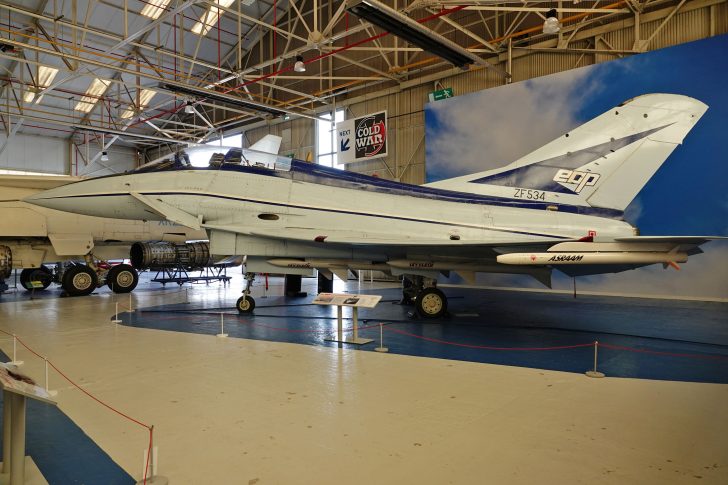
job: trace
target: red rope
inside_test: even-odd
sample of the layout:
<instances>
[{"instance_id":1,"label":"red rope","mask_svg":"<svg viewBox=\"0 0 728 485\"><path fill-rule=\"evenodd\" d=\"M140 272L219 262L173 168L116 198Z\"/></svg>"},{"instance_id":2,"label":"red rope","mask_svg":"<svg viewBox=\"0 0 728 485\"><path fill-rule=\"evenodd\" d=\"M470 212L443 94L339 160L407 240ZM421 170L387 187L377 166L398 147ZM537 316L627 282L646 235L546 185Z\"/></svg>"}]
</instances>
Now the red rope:
<instances>
[{"instance_id":1,"label":"red rope","mask_svg":"<svg viewBox=\"0 0 728 485\"><path fill-rule=\"evenodd\" d=\"M707 359L728 360L728 356L720 355L706 355L700 354L678 353L659 351L623 346L609 344L599 343L598 346L614 350L619 350L632 352L675 357L703 359Z\"/></svg>"},{"instance_id":2,"label":"red rope","mask_svg":"<svg viewBox=\"0 0 728 485\"><path fill-rule=\"evenodd\" d=\"M416 335L405 331L387 327L387 330L404 335L432 342L449 345L468 348L489 350L510 351L540 351L559 350L581 348L594 346L593 342L582 344L548 347L502 347L488 346L451 342L435 338Z\"/></svg>"}]
</instances>

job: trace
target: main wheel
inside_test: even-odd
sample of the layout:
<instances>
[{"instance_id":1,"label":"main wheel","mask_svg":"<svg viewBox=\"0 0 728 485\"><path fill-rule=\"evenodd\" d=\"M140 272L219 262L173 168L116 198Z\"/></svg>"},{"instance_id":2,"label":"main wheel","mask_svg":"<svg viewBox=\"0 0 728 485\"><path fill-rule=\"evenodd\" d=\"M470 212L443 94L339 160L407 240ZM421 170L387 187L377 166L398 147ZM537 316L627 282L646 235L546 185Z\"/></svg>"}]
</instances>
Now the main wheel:
<instances>
[{"instance_id":1,"label":"main wheel","mask_svg":"<svg viewBox=\"0 0 728 485\"><path fill-rule=\"evenodd\" d=\"M245 314L252 313L255 307L255 300L249 295L247 296L243 296L238 299L236 305L237 309L241 314Z\"/></svg>"},{"instance_id":2,"label":"main wheel","mask_svg":"<svg viewBox=\"0 0 728 485\"><path fill-rule=\"evenodd\" d=\"M76 265L69 268L63 276L62 287L69 296L84 296L90 294L96 289L98 280L95 272L87 266L83 265Z\"/></svg>"},{"instance_id":3,"label":"main wheel","mask_svg":"<svg viewBox=\"0 0 728 485\"><path fill-rule=\"evenodd\" d=\"M426 318L438 318L443 316L447 310L447 298L442 291L434 287L430 287L422 290L418 295L415 302L416 309L419 315Z\"/></svg>"},{"instance_id":4,"label":"main wheel","mask_svg":"<svg viewBox=\"0 0 728 485\"><path fill-rule=\"evenodd\" d=\"M27 268L22 270L20 274L20 285L28 291L32 291L34 289L30 283L37 281L42 284L42 288L34 288L37 289L46 289L52 282L52 272L46 266L42 266L39 268Z\"/></svg>"},{"instance_id":5,"label":"main wheel","mask_svg":"<svg viewBox=\"0 0 728 485\"><path fill-rule=\"evenodd\" d=\"M110 268L107 274L106 283L111 290L116 293L128 293L135 289L138 283L138 273L131 265L125 264L119 264Z\"/></svg>"}]
</instances>

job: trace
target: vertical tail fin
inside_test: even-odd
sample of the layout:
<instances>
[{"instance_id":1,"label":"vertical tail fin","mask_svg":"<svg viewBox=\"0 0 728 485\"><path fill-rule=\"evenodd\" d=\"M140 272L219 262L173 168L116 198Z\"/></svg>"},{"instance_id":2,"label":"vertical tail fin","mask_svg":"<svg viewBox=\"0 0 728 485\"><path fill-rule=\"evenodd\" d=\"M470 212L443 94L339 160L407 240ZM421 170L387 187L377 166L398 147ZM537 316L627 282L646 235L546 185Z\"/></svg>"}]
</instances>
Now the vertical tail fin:
<instances>
[{"instance_id":1,"label":"vertical tail fin","mask_svg":"<svg viewBox=\"0 0 728 485\"><path fill-rule=\"evenodd\" d=\"M434 183L429 186L453 190L483 193L483 185L517 187L574 195L590 206L620 210L624 210L704 114L708 107L700 101L686 96L669 94L648 94L627 101L569 132L503 168Z\"/></svg>"}]
</instances>

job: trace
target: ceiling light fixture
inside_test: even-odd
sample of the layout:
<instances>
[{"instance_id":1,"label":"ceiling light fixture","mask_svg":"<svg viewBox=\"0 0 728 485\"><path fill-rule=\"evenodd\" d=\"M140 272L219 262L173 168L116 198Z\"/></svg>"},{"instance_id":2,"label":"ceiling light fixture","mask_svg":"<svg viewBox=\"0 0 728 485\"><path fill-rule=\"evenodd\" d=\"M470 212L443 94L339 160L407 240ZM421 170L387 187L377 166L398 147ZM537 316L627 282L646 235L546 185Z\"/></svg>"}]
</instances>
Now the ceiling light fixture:
<instances>
[{"instance_id":1,"label":"ceiling light fixture","mask_svg":"<svg viewBox=\"0 0 728 485\"><path fill-rule=\"evenodd\" d=\"M557 9L552 9L547 12L545 20L543 26L543 34L555 34L559 32L561 28L561 25L557 17Z\"/></svg>"},{"instance_id":2,"label":"ceiling light fixture","mask_svg":"<svg viewBox=\"0 0 728 485\"><path fill-rule=\"evenodd\" d=\"M76 111L87 113L91 111L99 99L106 91L110 85L110 81L103 80L99 78L95 78L81 99L76 105L74 109Z\"/></svg>"},{"instance_id":3,"label":"ceiling light fixture","mask_svg":"<svg viewBox=\"0 0 728 485\"><path fill-rule=\"evenodd\" d=\"M188 101L185 106L184 111L187 114L195 114L195 109L193 105L193 102L189 101Z\"/></svg>"},{"instance_id":4,"label":"ceiling light fixture","mask_svg":"<svg viewBox=\"0 0 728 485\"><path fill-rule=\"evenodd\" d=\"M246 100L231 95L213 92L189 86L184 87L174 84L164 83L159 85L159 88L174 93L185 95L229 105L251 111L266 113L278 117L288 114L316 119L320 118L305 114L277 108L264 104Z\"/></svg>"},{"instance_id":5,"label":"ceiling light fixture","mask_svg":"<svg viewBox=\"0 0 728 485\"><path fill-rule=\"evenodd\" d=\"M461 69L467 69L469 64L477 63L484 64L483 60L473 53L444 37L425 27L419 23L396 10L376 0L359 0L350 5L347 10L353 14L424 50L441 57Z\"/></svg>"},{"instance_id":6,"label":"ceiling light fixture","mask_svg":"<svg viewBox=\"0 0 728 485\"><path fill-rule=\"evenodd\" d=\"M25 91L23 98L26 103L30 103L34 100L36 93L50 85L60 70L47 66L39 66L37 76L37 88L31 88Z\"/></svg>"},{"instance_id":7,"label":"ceiling light fixture","mask_svg":"<svg viewBox=\"0 0 728 485\"><path fill-rule=\"evenodd\" d=\"M109 161L109 159L108 152L104 151L102 151L101 154L100 161L105 162Z\"/></svg>"},{"instance_id":8,"label":"ceiling light fixture","mask_svg":"<svg viewBox=\"0 0 728 485\"><path fill-rule=\"evenodd\" d=\"M141 15L154 19L156 19L165 11L167 7L171 0L147 0L147 3L141 12Z\"/></svg>"},{"instance_id":9,"label":"ceiling light fixture","mask_svg":"<svg viewBox=\"0 0 728 485\"><path fill-rule=\"evenodd\" d=\"M192 26L191 30L192 32L201 36L206 35L217 23L220 16L222 15L223 11L218 6L227 8L235 1L233 0L216 0L214 2L217 6L212 6L201 16L199 21Z\"/></svg>"},{"instance_id":10,"label":"ceiling light fixture","mask_svg":"<svg viewBox=\"0 0 728 485\"><path fill-rule=\"evenodd\" d=\"M156 93L157 92L149 89L142 89L139 95L139 109L142 110L147 106ZM132 105L121 112L120 117L123 119L128 119L135 115L136 107Z\"/></svg>"},{"instance_id":11,"label":"ceiling light fixture","mask_svg":"<svg viewBox=\"0 0 728 485\"><path fill-rule=\"evenodd\" d=\"M305 72L306 68L301 55L297 55L296 57L296 61L294 65L294 71L297 72Z\"/></svg>"}]
</instances>

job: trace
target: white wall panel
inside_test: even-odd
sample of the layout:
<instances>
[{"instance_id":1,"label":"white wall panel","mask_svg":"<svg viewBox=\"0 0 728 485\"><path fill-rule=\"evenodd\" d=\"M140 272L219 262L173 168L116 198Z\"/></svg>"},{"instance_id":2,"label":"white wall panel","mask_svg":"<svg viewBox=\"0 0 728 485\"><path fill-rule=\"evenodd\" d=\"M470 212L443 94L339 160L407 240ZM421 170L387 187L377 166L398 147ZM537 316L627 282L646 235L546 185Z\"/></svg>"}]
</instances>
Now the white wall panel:
<instances>
[{"instance_id":1,"label":"white wall panel","mask_svg":"<svg viewBox=\"0 0 728 485\"><path fill-rule=\"evenodd\" d=\"M36 135L26 135L19 133L10 139L4 151L0 156L0 168L5 169L61 174L67 173L69 165L69 153L67 141L61 138L47 137ZM0 134L0 146L4 145L7 138L5 134Z\"/></svg>"}]
</instances>

